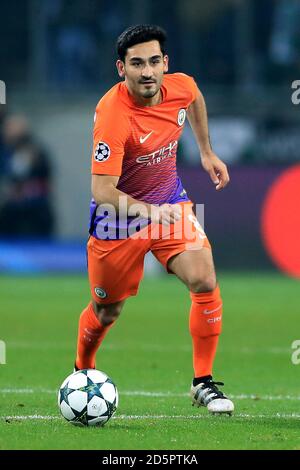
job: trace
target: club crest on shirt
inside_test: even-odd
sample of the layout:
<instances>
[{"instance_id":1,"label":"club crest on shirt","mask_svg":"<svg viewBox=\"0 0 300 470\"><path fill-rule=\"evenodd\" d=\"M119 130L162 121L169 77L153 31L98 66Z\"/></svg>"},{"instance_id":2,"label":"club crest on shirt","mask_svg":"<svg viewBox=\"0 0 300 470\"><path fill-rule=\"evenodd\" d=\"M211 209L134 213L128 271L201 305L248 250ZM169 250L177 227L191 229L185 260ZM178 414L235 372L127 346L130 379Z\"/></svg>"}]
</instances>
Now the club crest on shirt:
<instances>
[{"instance_id":1,"label":"club crest on shirt","mask_svg":"<svg viewBox=\"0 0 300 470\"><path fill-rule=\"evenodd\" d=\"M184 124L186 117L186 110L183 108L181 108L178 113L178 117L177 119L178 125L182 126Z\"/></svg>"},{"instance_id":2,"label":"club crest on shirt","mask_svg":"<svg viewBox=\"0 0 300 470\"><path fill-rule=\"evenodd\" d=\"M110 149L109 145L104 142L99 142L95 149L94 155L94 159L98 162L102 162L107 161L110 155Z\"/></svg>"}]
</instances>

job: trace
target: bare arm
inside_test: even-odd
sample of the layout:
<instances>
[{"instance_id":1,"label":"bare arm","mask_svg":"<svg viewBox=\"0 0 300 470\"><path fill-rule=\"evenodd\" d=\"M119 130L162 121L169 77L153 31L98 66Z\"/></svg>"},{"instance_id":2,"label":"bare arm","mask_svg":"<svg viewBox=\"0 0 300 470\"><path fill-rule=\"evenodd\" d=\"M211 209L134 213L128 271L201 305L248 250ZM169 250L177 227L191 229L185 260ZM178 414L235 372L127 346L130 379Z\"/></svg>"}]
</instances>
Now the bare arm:
<instances>
[{"instance_id":1,"label":"bare arm","mask_svg":"<svg viewBox=\"0 0 300 470\"><path fill-rule=\"evenodd\" d=\"M119 180L119 176L100 175L92 174L92 183L91 188L93 197L97 205L108 203L114 206L118 214L120 206L120 198L126 198L127 215L137 216L138 214L144 218L151 218L153 222L167 224L173 223L180 218L181 211L179 210L177 205L164 204L161 206L155 206L135 199L116 188Z\"/></svg>"},{"instance_id":2,"label":"bare arm","mask_svg":"<svg viewBox=\"0 0 300 470\"><path fill-rule=\"evenodd\" d=\"M195 100L188 109L187 113L188 119L198 144L202 156L212 151L209 136L207 112L204 98L199 89L199 94Z\"/></svg>"},{"instance_id":3,"label":"bare arm","mask_svg":"<svg viewBox=\"0 0 300 470\"><path fill-rule=\"evenodd\" d=\"M208 172L218 191L223 188L229 183L229 177L226 165L217 157L212 150L209 136L207 112L204 98L199 89L199 93L194 102L190 106L187 113L189 121L199 148L203 168Z\"/></svg>"}]
</instances>

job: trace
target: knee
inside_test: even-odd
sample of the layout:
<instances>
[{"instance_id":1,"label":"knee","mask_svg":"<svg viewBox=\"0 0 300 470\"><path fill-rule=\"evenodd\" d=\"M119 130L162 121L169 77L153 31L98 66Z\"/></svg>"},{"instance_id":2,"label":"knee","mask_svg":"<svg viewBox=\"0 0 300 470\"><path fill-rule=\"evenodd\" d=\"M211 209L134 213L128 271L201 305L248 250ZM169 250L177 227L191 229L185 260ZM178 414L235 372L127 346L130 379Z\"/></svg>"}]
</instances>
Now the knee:
<instances>
[{"instance_id":1,"label":"knee","mask_svg":"<svg viewBox=\"0 0 300 470\"><path fill-rule=\"evenodd\" d=\"M213 273L202 276L196 275L191 277L189 280L188 285L189 290L194 293L211 292L216 288L217 284L216 277L214 273Z\"/></svg>"},{"instance_id":2,"label":"knee","mask_svg":"<svg viewBox=\"0 0 300 470\"><path fill-rule=\"evenodd\" d=\"M96 316L103 326L108 326L114 322L116 321L120 314L122 309L123 303L112 304L104 305L98 304L95 302L93 302L93 306L94 310Z\"/></svg>"},{"instance_id":3,"label":"knee","mask_svg":"<svg viewBox=\"0 0 300 470\"><path fill-rule=\"evenodd\" d=\"M116 321L119 316L121 312L121 308L117 307L116 307L112 309L108 309L104 307L103 306L98 314L98 318L103 326L108 326Z\"/></svg>"}]
</instances>

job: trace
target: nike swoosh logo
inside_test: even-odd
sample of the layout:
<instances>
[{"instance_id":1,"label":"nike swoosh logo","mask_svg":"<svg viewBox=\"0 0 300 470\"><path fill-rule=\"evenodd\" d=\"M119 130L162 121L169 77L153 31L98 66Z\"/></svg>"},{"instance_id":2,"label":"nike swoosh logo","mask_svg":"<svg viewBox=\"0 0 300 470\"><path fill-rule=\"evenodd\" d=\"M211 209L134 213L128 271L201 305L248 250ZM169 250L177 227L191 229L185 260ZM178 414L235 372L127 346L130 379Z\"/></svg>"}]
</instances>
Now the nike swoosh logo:
<instances>
[{"instance_id":1,"label":"nike swoosh logo","mask_svg":"<svg viewBox=\"0 0 300 470\"><path fill-rule=\"evenodd\" d=\"M153 132L152 130L150 133L143 137L142 135L140 138L140 143L143 144L150 136Z\"/></svg>"},{"instance_id":2,"label":"nike swoosh logo","mask_svg":"<svg viewBox=\"0 0 300 470\"><path fill-rule=\"evenodd\" d=\"M207 315L210 314L211 314L217 311L222 308L222 304L216 308L212 310L205 309L203 312L203 314Z\"/></svg>"}]
</instances>

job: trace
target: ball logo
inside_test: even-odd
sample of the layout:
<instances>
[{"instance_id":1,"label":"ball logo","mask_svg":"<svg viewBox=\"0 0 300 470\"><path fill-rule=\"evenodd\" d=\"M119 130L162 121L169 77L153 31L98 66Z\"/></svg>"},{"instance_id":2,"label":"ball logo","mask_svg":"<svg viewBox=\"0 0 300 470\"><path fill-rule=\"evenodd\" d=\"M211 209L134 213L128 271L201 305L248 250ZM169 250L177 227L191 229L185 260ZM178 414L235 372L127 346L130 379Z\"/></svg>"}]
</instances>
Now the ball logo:
<instances>
[{"instance_id":1,"label":"ball logo","mask_svg":"<svg viewBox=\"0 0 300 470\"><path fill-rule=\"evenodd\" d=\"M95 293L99 298L103 299L107 297L107 294L105 290L99 287L96 287L95 289Z\"/></svg>"},{"instance_id":2,"label":"ball logo","mask_svg":"<svg viewBox=\"0 0 300 470\"><path fill-rule=\"evenodd\" d=\"M98 162L103 162L107 160L109 158L110 154L110 147L104 142L99 142L95 149L94 155L94 159Z\"/></svg>"},{"instance_id":3,"label":"ball logo","mask_svg":"<svg viewBox=\"0 0 300 470\"><path fill-rule=\"evenodd\" d=\"M181 126L184 124L186 117L186 110L182 108L182 109L179 110L178 115L177 122L178 120L178 125Z\"/></svg>"}]
</instances>

